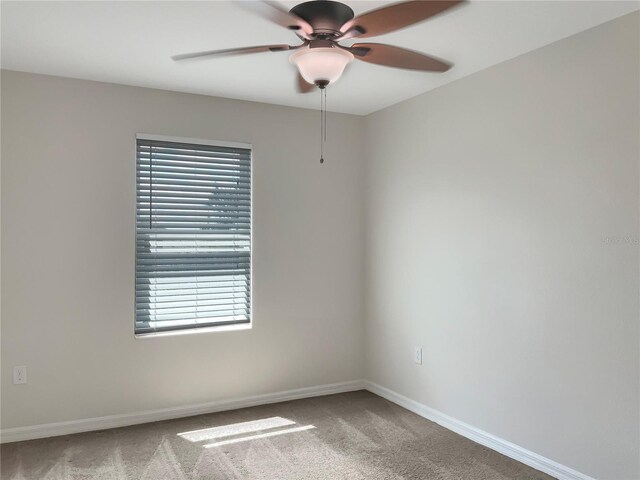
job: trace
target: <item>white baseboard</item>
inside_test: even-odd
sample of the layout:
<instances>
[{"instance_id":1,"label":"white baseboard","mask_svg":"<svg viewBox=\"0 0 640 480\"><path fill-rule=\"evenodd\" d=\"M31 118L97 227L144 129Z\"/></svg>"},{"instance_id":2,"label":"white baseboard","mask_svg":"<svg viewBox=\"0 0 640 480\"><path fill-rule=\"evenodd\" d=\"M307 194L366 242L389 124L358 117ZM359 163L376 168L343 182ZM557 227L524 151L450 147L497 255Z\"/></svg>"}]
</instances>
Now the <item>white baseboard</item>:
<instances>
[{"instance_id":1,"label":"white baseboard","mask_svg":"<svg viewBox=\"0 0 640 480\"><path fill-rule=\"evenodd\" d=\"M415 413L473 441L540 471L562 480L594 480L593 478L498 437L481 430L384 387L369 381L365 381L364 385L367 390Z\"/></svg>"},{"instance_id":2,"label":"white baseboard","mask_svg":"<svg viewBox=\"0 0 640 480\"><path fill-rule=\"evenodd\" d=\"M247 397L192 405L145 411L127 414L112 415L78 420L4 429L0 430L0 443L6 443L71 434L133 425L210 413L298 399L346 392L364 389L364 381L354 381L322 385Z\"/></svg>"},{"instance_id":3,"label":"white baseboard","mask_svg":"<svg viewBox=\"0 0 640 480\"><path fill-rule=\"evenodd\" d=\"M0 430L0 443L6 443L71 434L133 425L267 404L365 389L467 438L540 471L562 480L594 480L593 478L551 460L458 420L373 382L361 380L337 383L240 398L192 405L101 417L5 429Z\"/></svg>"}]
</instances>

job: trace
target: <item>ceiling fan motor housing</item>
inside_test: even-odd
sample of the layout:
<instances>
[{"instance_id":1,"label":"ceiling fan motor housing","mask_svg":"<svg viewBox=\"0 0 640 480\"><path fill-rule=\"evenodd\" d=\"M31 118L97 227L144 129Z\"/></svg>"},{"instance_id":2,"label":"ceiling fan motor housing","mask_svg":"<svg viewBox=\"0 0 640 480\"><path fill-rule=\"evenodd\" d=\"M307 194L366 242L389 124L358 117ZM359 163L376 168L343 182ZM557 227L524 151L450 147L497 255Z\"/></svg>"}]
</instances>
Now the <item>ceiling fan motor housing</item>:
<instances>
[{"instance_id":1,"label":"ceiling fan motor housing","mask_svg":"<svg viewBox=\"0 0 640 480\"><path fill-rule=\"evenodd\" d=\"M317 38L331 38L340 35L340 28L346 23L354 18L354 12L350 7L340 2L328 0L312 0L300 4L294 7L289 12L301 18L311 25Z\"/></svg>"}]
</instances>

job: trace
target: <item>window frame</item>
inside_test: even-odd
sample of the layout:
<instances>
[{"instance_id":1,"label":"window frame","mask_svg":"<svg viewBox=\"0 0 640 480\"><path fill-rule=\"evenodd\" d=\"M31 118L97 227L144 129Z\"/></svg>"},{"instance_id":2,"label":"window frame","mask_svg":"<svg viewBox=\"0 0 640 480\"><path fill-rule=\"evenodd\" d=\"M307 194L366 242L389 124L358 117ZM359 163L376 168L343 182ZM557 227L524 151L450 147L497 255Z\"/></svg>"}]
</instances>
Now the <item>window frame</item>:
<instances>
[{"instance_id":1,"label":"window frame","mask_svg":"<svg viewBox=\"0 0 640 480\"><path fill-rule=\"evenodd\" d=\"M190 334L249 330L253 328L254 319L253 282L254 253L253 244L254 237L253 232L253 208L254 204L253 199L254 192L253 177L254 153L252 144L243 142L225 141L142 133L136 133L134 141L134 161L133 165L134 195L133 222L134 269L133 276L134 283L133 294L133 328L134 338L139 339ZM249 299L250 313L248 322L229 323L217 325L209 325L202 327L189 326L185 327L178 327L168 330L145 332L136 332L136 275L138 258L137 245L137 209L138 187L137 173L138 159L138 140L159 141L218 147L237 148L247 149L251 151L250 158L249 186L250 194L250 224Z\"/></svg>"}]
</instances>

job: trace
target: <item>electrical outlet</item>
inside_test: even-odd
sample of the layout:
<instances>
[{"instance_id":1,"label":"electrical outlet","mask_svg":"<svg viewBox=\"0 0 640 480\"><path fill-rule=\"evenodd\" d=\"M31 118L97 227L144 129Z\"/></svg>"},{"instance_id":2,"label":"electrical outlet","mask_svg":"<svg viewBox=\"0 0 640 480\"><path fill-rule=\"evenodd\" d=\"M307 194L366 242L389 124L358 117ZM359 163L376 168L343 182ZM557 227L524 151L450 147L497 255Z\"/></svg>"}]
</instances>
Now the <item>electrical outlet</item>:
<instances>
[{"instance_id":1,"label":"electrical outlet","mask_svg":"<svg viewBox=\"0 0 640 480\"><path fill-rule=\"evenodd\" d=\"M26 384L27 382L27 367L25 366L14 366L13 369L13 384Z\"/></svg>"},{"instance_id":2,"label":"electrical outlet","mask_svg":"<svg viewBox=\"0 0 640 480\"><path fill-rule=\"evenodd\" d=\"M422 365L422 347L415 347L414 352L414 362L419 365Z\"/></svg>"}]
</instances>

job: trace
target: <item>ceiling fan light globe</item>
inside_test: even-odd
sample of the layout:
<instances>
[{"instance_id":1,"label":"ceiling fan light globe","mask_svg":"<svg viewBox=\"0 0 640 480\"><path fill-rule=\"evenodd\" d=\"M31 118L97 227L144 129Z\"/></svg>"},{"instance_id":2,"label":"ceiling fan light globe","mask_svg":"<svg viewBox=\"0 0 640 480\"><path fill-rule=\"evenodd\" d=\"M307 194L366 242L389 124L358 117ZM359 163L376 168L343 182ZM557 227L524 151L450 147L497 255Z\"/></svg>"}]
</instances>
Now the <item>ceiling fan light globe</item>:
<instances>
[{"instance_id":1,"label":"ceiling fan light globe","mask_svg":"<svg viewBox=\"0 0 640 480\"><path fill-rule=\"evenodd\" d=\"M324 82L333 83L339 79L347 65L353 61L354 55L347 51L337 48L328 47L324 48L307 48L299 50L291 55L289 59L298 69L304 80L311 84L316 84L319 82Z\"/></svg>"}]
</instances>

